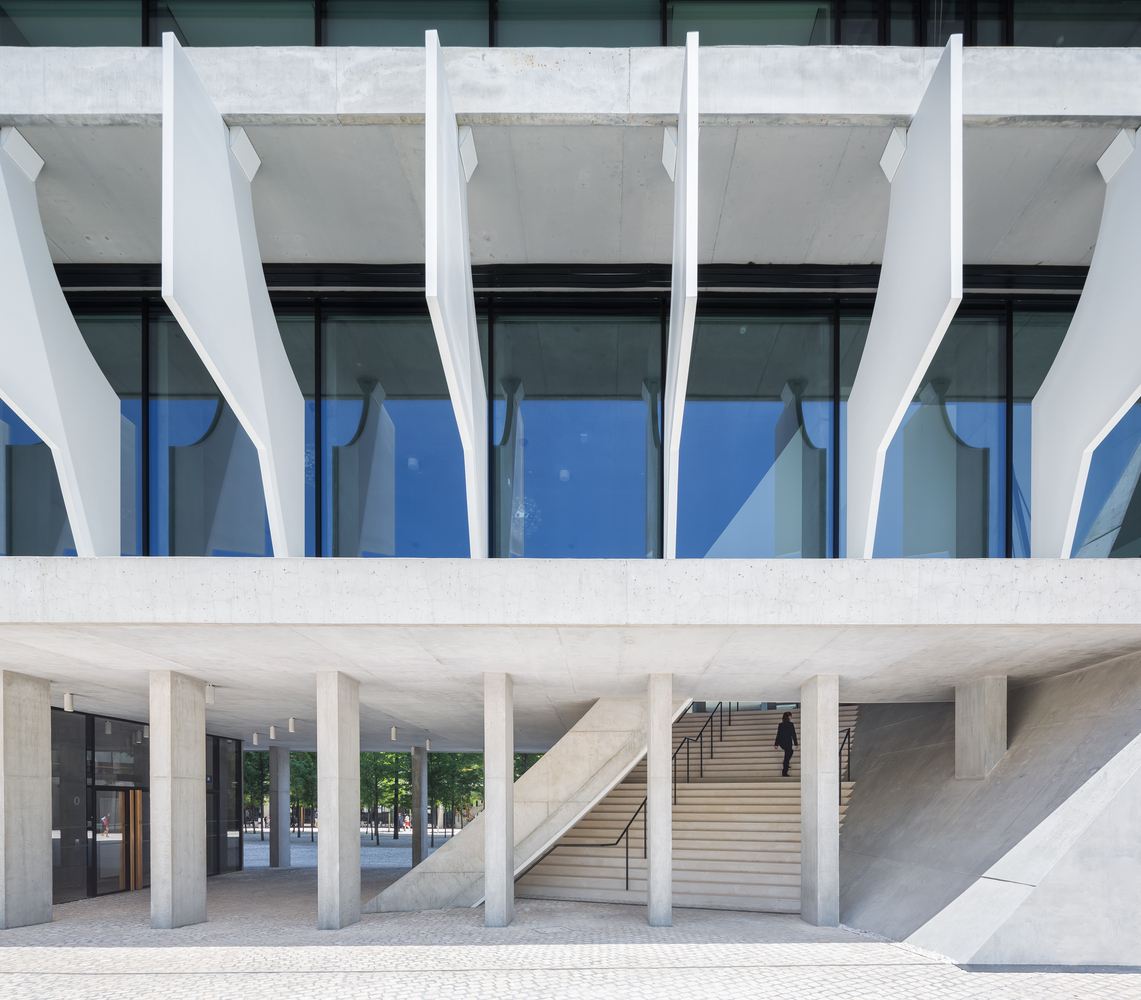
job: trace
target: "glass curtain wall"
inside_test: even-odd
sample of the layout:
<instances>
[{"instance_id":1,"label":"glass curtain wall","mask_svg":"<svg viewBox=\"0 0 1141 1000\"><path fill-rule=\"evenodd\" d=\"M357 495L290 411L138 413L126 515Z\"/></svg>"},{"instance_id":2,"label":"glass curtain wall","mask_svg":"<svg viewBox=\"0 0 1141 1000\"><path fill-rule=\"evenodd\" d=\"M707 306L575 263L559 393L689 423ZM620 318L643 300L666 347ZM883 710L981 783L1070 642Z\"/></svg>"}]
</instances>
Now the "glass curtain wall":
<instances>
[{"instance_id":1,"label":"glass curtain wall","mask_svg":"<svg viewBox=\"0 0 1141 1000\"><path fill-rule=\"evenodd\" d=\"M666 3L666 21L667 45L684 45L687 32L699 30L701 45L833 45L833 23L835 19L835 4L829 0L708 0L672 0Z\"/></svg>"},{"instance_id":2,"label":"glass curtain wall","mask_svg":"<svg viewBox=\"0 0 1141 1000\"><path fill-rule=\"evenodd\" d=\"M1013 44L1023 46L1072 47L1133 46L1141 45L1141 0L1013 0L1014 18Z\"/></svg>"},{"instance_id":3,"label":"glass curtain wall","mask_svg":"<svg viewBox=\"0 0 1141 1000\"><path fill-rule=\"evenodd\" d=\"M571 310L497 313L490 324L492 420L491 455L492 504L491 553L497 557L652 558L661 556L661 411L663 328L660 303L654 302L639 313L632 305L626 314L574 314Z\"/></svg>"},{"instance_id":4,"label":"glass curtain wall","mask_svg":"<svg viewBox=\"0 0 1141 1000\"><path fill-rule=\"evenodd\" d=\"M53 904L88 897L88 860L92 831L88 819L88 728L86 715L52 710L51 715Z\"/></svg>"},{"instance_id":5,"label":"glass curtain wall","mask_svg":"<svg viewBox=\"0 0 1141 1000\"><path fill-rule=\"evenodd\" d=\"M1141 402L1128 409L1122 418L1097 447L1092 456L1071 553L1074 557L1136 558L1141 555L1141 478Z\"/></svg>"},{"instance_id":6,"label":"glass curtain wall","mask_svg":"<svg viewBox=\"0 0 1141 1000\"><path fill-rule=\"evenodd\" d=\"M839 432L838 460L837 465L839 486L836 503L838 510L836 529L837 541L836 554L843 559L847 554L846 542L847 510L847 405L862 356L870 323L871 309L870 304L864 308L843 310L840 315L838 339L838 362L839 382L837 419Z\"/></svg>"},{"instance_id":7,"label":"glass curtain wall","mask_svg":"<svg viewBox=\"0 0 1141 1000\"><path fill-rule=\"evenodd\" d=\"M156 0L151 0L149 12L150 45L161 45L161 33L172 32L183 46L312 46L315 38L316 6L314 0Z\"/></svg>"},{"instance_id":8,"label":"glass curtain wall","mask_svg":"<svg viewBox=\"0 0 1141 1000\"><path fill-rule=\"evenodd\" d=\"M76 551L51 448L12 410L0 400L0 451L4 460L0 463L0 555L51 556L75 556Z\"/></svg>"},{"instance_id":9,"label":"glass curtain wall","mask_svg":"<svg viewBox=\"0 0 1141 1000\"><path fill-rule=\"evenodd\" d=\"M441 45L481 47L489 45L488 0L417 0L411 3L406 0L325 0L322 44L339 46L423 46L426 29L438 30Z\"/></svg>"},{"instance_id":10,"label":"glass curtain wall","mask_svg":"<svg viewBox=\"0 0 1141 1000\"><path fill-rule=\"evenodd\" d=\"M139 46L142 38L142 14L139 0L0 0L0 46Z\"/></svg>"},{"instance_id":11,"label":"glass curtain wall","mask_svg":"<svg viewBox=\"0 0 1141 1000\"><path fill-rule=\"evenodd\" d=\"M206 742L206 791L207 821L206 868L207 876L242 870L243 866L242 819L242 741L208 735Z\"/></svg>"},{"instance_id":12,"label":"glass curtain wall","mask_svg":"<svg viewBox=\"0 0 1141 1000\"><path fill-rule=\"evenodd\" d=\"M695 327L679 463L677 550L678 557L737 558L821 558L833 553L833 313L829 308L819 312L699 314Z\"/></svg>"},{"instance_id":13,"label":"glass curtain wall","mask_svg":"<svg viewBox=\"0 0 1141 1000\"><path fill-rule=\"evenodd\" d=\"M93 848L94 894L99 895L143 888L150 884L149 727L141 724L94 715L92 726L94 825Z\"/></svg>"},{"instance_id":14,"label":"glass curtain wall","mask_svg":"<svg viewBox=\"0 0 1141 1000\"><path fill-rule=\"evenodd\" d=\"M497 44L501 46L658 46L661 42L661 6L659 0L496 0L496 16Z\"/></svg>"}]
</instances>

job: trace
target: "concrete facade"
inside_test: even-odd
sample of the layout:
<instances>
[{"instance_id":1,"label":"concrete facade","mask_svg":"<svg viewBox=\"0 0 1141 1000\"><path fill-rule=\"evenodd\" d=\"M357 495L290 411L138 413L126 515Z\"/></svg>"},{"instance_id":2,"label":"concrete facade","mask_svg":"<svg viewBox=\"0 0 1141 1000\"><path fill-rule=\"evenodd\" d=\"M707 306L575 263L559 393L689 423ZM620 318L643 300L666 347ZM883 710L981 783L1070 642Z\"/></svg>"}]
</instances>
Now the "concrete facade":
<instances>
[{"instance_id":1,"label":"concrete facade","mask_svg":"<svg viewBox=\"0 0 1141 1000\"><path fill-rule=\"evenodd\" d=\"M171 929L206 921L206 873L203 861L206 851L206 801L205 685L202 680L170 670L150 671L151 855L151 926L156 929Z\"/></svg>"},{"instance_id":2,"label":"concrete facade","mask_svg":"<svg viewBox=\"0 0 1141 1000\"><path fill-rule=\"evenodd\" d=\"M485 924L490 927L506 927L514 919L514 726L513 681L509 674L487 672L484 676L484 814L484 890Z\"/></svg>"},{"instance_id":3,"label":"concrete facade","mask_svg":"<svg viewBox=\"0 0 1141 1000\"><path fill-rule=\"evenodd\" d=\"M359 685L357 680L343 673L331 671L317 674L318 803L321 814L321 835L318 845L318 928L324 930L336 930L358 922L361 913L360 838L360 734Z\"/></svg>"},{"instance_id":4,"label":"concrete facade","mask_svg":"<svg viewBox=\"0 0 1141 1000\"><path fill-rule=\"evenodd\" d=\"M672 834L672 765L673 679L671 674L650 674L647 685L647 790L646 813L647 869L647 914L649 925L665 927L672 924L673 839Z\"/></svg>"},{"instance_id":5,"label":"concrete facade","mask_svg":"<svg viewBox=\"0 0 1141 1000\"><path fill-rule=\"evenodd\" d=\"M1007 751L1007 678L1003 676L981 678L957 685L955 689L955 774L957 778L986 778Z\"/></svg>"},{"instance_id":6,"label":"concrete facade","mask_svg":"<svg viewBox=\"0 0 1141 1000\"><path fill-rule=\"evenodd\" d=\"M806 922L818 926L837 926L840 920L839 895L839 761L838 757L839 695L839 676L821 675L811 679L801 687L801 916Z\"/></svg>"},{"instance_id":7,"label":"concrete facade","mask_svg":"<svg viewBox=\"0 0 1141 1000\"><path fill-rule=\"evenodd\" d=\"M269 867L291 868L290 845L290 814L291 804L290 781L290 748L283 746L271 746L269 750L269 808L270 828Z\"/></svg>"}]
</instances>

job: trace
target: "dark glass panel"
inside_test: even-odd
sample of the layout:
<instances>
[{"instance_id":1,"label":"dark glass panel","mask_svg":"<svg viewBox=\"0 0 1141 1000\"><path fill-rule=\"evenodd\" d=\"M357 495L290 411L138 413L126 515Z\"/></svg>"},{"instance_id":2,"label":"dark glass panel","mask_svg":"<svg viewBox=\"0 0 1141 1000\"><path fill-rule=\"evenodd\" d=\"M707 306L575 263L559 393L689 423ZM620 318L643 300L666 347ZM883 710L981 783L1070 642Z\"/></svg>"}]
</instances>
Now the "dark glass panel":
<instances>
[{"instance_id":1,"label":"dark glass panel","mask_svg":"<svg viewBox=\"0 0 1141 1000\"><path fill-rule=\"evenodd\" d=\"M880 0L846 0L840 6L840 44L879 45L879 14Z\"/></svg>"},{"instance_id":2,"label":"dark glass panel","mask_svg":"<svg viewBox=\"0 0 1141 1000\"><path fill-rule=\"evenodd\" d=\"M88 893L87 876L88 827L87 788L86 715L52 710L51 716L52 736L52 832L53 904L86 897Z\"/></svg>"},{"instance_id":3,"label":"dark glass panel","mask_svg":"<svg viewBox=\"0 0 1141 1000\"><path fill-rule=\"evenodd\" d=\"M658 0L497 0L498 45L503 46L588 46L611 47L655 46L661 43L660 6Z\"/></svg>"},{"instance_id":4,"label":"dark glass panel","mask_svg":"<svg viewBox=\"0 0 1141 1000\"><path fill-rule=\"evenodd\" d=\"M977 0L975 16L976 20L975 35L975 44L979 46L1000 46L1005 44L1007 8L1006 0Z\"/></svg>"},{"instance_id":5,"label":"dark glass panel","mask_svg":"<svg viewBox=\"0 0 1141 1000\"><path fill-rule=\"evenodd\" d=\"M0 555L77 555L51 449L4 403L0 401L0 451L3 455L0 472Z\"/></svg>"},{"instance_id":6,"label":"dark glass panel","mask_svg":"<svg viewBox=\"0 0 1141 1000\"><path fill-rule=\"evenodd\" d=\"M1141 44L1141 0L1066 0L1059 2L1036 0L1015 0L1013 39L1016 46L1074 47L1135 46Z\"/></svg>"},{"instance_id":7,"label":"dark glass panel","mask_svg":"<svg viewBox=\"0 0 1141 1000\"><path fill-rule=\"evenodd\" d=\"M140 46L142 41L142 8L139 0L0 0L0 46Z\"/></svg>"},{"instance_id":8,"label":"dark glass panel","mask_svg":"<svg viewBox=\"0 0 1141 1000\"><path fill-rule=\"evenodd\" d=\"M222 872L236 871L242 869L242 847L241 742L231 739L219 738L219 784L218 788L220 813L224 812L224 822L220 824L219 835L224 844L220 844L219 863Z\"/></svg>"},{"instance_id":9,"label":"dark glass panel","mask_svg":"<svg viewBox=\"0 0 1141 1000\"><path fill-rule=\"evenodd\" d=\"M325 9L324 44L338 46L423 46L426 29L437 29L442 46L487 46L489 41L488 0L419 0L411 4L403 0L328 0Z\"/></svg>"},{"instance_id":10,"label":"dark glass panel","mask_svg":"<svg viewBox=\"0 0 1141 1000\"><path fill-rule=\"evenodd\" d=\"M688 31L700 31L701 45L826 45L832 43L833 3L814 0L741 0L734 2L680 0L667 3L667 44L683 46Z\"/></svg>"},{"instance_id":11,"label":"dark glass panel","mask_svg":"<svg viewBox=\"0 0 1141 1000\"><path fill-rule=\"evenodd\" d=\"M660 556L661 370L661 321L659 317L562 315L497 316L494 331L494 380L493 474L495 499L494 556L641 558Z\"/></svg>"},{"instance_id":12,"label":"dark glass panel","mask_svg":"<svg viewBox=\"0 0 1141 1000\"><path fill-rule=\"evenodd\" d=\"M830 315L705 315L696 322L680 455L677 551L678 557L745 558L823 558L831 547L832 352L832 320Z\"/></svg>"},{"instance_id":13,"label":"dark glass panel","mask_svg":"<svg viewBox=\"0 0 1141 1000\"><path fill-rule=\"evenodd\" d=\"M966 0L927 0L927 30L926 45L943 47L952 34L962 34L964 30L964 15Z\"/></svg>"},{"instance_id":14,"label":"dark glass panel","mask_svg":"<svg viewBox=\"0 0 1141 1000\"><path fill-rule=\"evenodd\" d=\"M97 716L94 720L94 779L96 785L123 787L149 787L149 729L145 725Z\"/></svg>"},{"instance_id":15,"label":"dark glass panel","mask_svg":"<svg viewBox=\"0 0 1141 1000\"><path fill-rule=\"evenodd\" d=\"M917 26L918 22L918 0L890 0L889 44L896 46L913 46L918 44Z\"/></svg>"},{"instance_id":16,"label":"dark glass panel","mask_svg":"<svg viewBox=\"0 0 1141 1000\"><path fill-rule=\"evenodd\" d=\"M1129 408L1119 422L1096 448L1092 456L1071 555L1078 557L1136 558L1141 555L1141 478L1141 402Z\"/></svg>"},{"instance_id":17,"label":"dark glass panel","mask_svg":"<svg viewBox=\"0 0 1141 1000\"><path fill-rule=\"evenodd\" d=\"M305 402L305 556L315 556L315 498L316 494L315 439L315 379L314 318L312 307L306 310L293 313L278 313L276 318L286 353Z\"/></svg>"},{"instance_id":18,"label":"dark glass panel","mask_svg":"<svg viewBox=\"0 0 1141 1000\"><path fill-rule=\"evenodd\" d=\"M150 18L151 45L160 45L162 32L173 32L181 44L187 46L313 46L315 39L315 10L313 0L161 0L152 3Z\"/></svg>"},{"instance_id":19,"label":"dark glass panel","mask_svg":"<svg viewBox=\"0 0 1141 1000\"><path fill-rule=\"evenodd\" d=\"M886 454L874 551L876 557L1001 557L1005 555L1006 321L1005 310L994 314L960 312L947 331Z\"/></svg>"}]
</instances>

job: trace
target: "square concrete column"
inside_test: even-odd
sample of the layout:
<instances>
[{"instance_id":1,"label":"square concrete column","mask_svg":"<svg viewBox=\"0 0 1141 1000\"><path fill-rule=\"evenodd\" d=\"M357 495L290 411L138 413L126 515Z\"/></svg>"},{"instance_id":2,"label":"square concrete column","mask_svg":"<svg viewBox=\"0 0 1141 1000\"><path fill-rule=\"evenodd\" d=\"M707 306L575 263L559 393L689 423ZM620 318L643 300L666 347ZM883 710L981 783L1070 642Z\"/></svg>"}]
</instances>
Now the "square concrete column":
<instances>
[{"instance_id":1,"label":"square concrete column","mask_svg":"<svg viewBox=\"0 0 1141 1000\"><path fill-rule=\"evenodd\" d=\"M984 779L1003 757L1007 749L1007 676L986 676L955 687L955 756L956 778Z\"/></svg>"},{"instance_id":2,"label":"square concrete column","mask_svg":"<svg viewBox=\"0 0 1141 1000\"><path fill-rule=\"evenodd\" d=\"M812 678L801 687L801 916L805 922L818 926L837 926L839 922L839 780L838 741L839 709L837 676L821 675Z\"/></svg>"},{"instance_id":3,"label":"square concrete column","mask_svg":"<svg viewBox=\"0 0 1141 1000\"><path fill-rule=\"evenodd\" d=\"M412 866L418 866L424 858L424 849L427 838L427 799L428 777L427 771L428 755L424 747L411 747L411 796L412 850Z\"/></svg>"},{"instance_id":4,"label":"square concrete column","mask_svg":"<svg viewBox=\"0 0 1141 1000\"><path fill-rule=\"evenodd\" d=\"M513 681L510 675L502 673L484 673L485 750L484 755L485 905L485 926L504 927L512 922L514 914L514 801Z\"/></svg>"},{"instance_id":5,"label":"square concrete column","mask_svg":"<svg viewBox=\"0 0 1141 1000\"><path fill-rule=\"evenodd\" d=\"M269 867L274 868L291 868L290 825L290 748L282 746L272 746L269 750L269 818L270 824Z\"/></svg>"},{"instance_id":6,"label":"square concrete column","mask_svg":"<svg viewBox=\"0 0 1141 1000\"><path fill-rule=\"evenodd\" d=\"M317 677L317 749L319 829L318 844L318 929L339 929L360 921L361 907L360 770L359 683L341 672L318 672Z\"/></svg>"},{"instance_id":7,"label":"square concrete column","mask_svg":"<svg viewBox=\"0 0 1141 1000\"><path fill-rule=\"evenodd\" d=\"M156 929L170 929L206 921L206 783L205 684L200 680L174 671L150 671L151 863L151 926Z\"/></svg>"},{"instance_id":8,"label":"square concrete column","mask_svg":"<svg viewBox=\"0 0 1141 1000\"><path fill-rule=\"evenodd\" d=\"M671 674L652 674L648 676L647 693L647 792L646 815L647 867L647 913L650 926L672 926L672 730L673 698Z\"/></svg>"},{"instance_id":9,"label":"square concrete column","mask_svg":"<svg viewBox=\"0 0 1141 1000\"><path fill-rule=\"evenodd\" d=\"M6 670L0 672L0 745L2 749L0 772L0 930L52 921L53 892L51 778L51 718L49 681Z\"/></svg>"}]
</instances>

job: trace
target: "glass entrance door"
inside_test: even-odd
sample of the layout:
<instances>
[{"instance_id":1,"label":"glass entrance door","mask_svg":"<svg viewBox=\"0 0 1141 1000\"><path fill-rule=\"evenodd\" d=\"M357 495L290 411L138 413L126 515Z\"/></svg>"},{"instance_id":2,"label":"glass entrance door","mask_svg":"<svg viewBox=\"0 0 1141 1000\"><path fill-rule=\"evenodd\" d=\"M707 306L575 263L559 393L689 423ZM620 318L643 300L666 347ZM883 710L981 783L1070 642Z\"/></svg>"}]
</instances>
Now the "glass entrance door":
<instances>
[{"instance_id":1,"label":"glass entrance door","mask_svg":"<svg viewBox=\"0 0 1141 1000\"><path fill-rule=\"evenodd\" d=\"M96 789L95 845L96 891L98 895L143 888L150 883L149 791Z\"/></svg>"}]
</instances>

